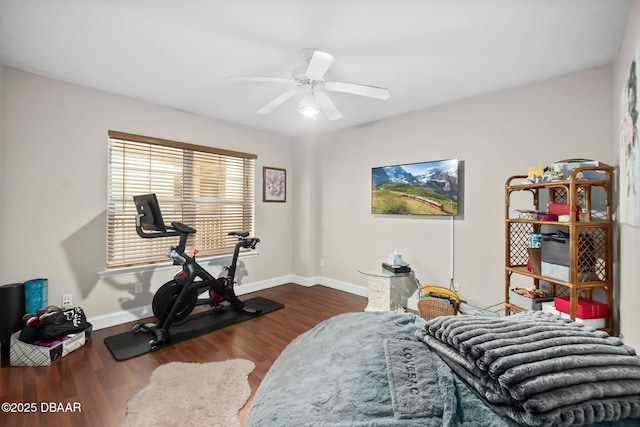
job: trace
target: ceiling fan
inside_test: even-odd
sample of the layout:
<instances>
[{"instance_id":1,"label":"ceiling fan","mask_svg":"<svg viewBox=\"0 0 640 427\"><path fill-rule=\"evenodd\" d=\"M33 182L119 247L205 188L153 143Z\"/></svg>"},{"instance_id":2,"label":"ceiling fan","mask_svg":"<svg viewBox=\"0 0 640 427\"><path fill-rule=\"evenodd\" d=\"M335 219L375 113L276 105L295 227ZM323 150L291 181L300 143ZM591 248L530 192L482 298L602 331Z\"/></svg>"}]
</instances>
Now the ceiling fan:
<instances>
[{"instance_id":1,"label":"ceiling fan","mask_svg":"<svg viewBox=\"0 0 640 427\"><path fill-rule=\"evenodd\" d=\"M294 68L291 78L263 77L228 77L229 80L280 83L295 86L294 88L285 92L272 100L256 112L260 114L268 114L291 98L297 95L302 95L298 105L299 113L309 117L315 117L321 110L329 120L339 120L342 115L328 96L323 90L347 93L384 100L389 99L390 93L388 89L367 85L352 83L324 81L324 75L335 61L335 57L328 53L304 48L303 53L308 65Z\"/></svg>"}]
</instances>

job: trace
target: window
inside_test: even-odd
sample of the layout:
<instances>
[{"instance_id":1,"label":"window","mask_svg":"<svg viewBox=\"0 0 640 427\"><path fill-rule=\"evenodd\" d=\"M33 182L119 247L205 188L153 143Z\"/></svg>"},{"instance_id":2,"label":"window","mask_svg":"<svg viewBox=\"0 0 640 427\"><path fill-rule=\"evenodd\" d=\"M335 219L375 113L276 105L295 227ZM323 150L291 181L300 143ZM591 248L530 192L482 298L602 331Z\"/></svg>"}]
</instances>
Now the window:
<instances>
[{"instance_id":1,"label":"window","mask_svg":"<svg viewBox=\"0 0 640 427\"><path fill-rule=\"evenodd\" d=\"M174 246L178 243L175 237L144 239L137 235L135 227L136 208L133 199L133 195L156 193L166 225L174 221L181 222L196 229L197 233L189 238L188 251L196 248L200 251L199 256L211 256L232 253L236 240L226 235L231 231L247 231L253 234L254 200L254 166L256 155L194 145L113 131L109 131L107 235L107 267L111 268L168 261L165 254L170 246Z\"/></svg>"}]
</instances>

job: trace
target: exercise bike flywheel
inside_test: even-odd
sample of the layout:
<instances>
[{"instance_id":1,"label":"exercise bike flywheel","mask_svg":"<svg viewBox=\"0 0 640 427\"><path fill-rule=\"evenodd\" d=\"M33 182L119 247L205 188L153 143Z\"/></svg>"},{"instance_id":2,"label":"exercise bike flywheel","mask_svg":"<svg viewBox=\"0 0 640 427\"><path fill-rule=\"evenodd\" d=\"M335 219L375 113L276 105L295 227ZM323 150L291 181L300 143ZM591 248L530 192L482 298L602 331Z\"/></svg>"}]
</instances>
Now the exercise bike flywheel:
<instances>
[{"instance_id":1,"label":"exercise bike flywheel","mask_svg":"<svg viewBox=\"0 0 640 427\"><path fill-rule=\"evenodd\" d=\"M152 309L155 316L159 321L161 325L168 316L176 301L180 292L182 291L183 285L178 284L175 280L171 280L160 287L154 296L152 303ZM174 319L174 321L179 321L185 319L193 310L196 305L198 296L195 288L188 292L177 307Z\"/></svg>"}]
</instances>

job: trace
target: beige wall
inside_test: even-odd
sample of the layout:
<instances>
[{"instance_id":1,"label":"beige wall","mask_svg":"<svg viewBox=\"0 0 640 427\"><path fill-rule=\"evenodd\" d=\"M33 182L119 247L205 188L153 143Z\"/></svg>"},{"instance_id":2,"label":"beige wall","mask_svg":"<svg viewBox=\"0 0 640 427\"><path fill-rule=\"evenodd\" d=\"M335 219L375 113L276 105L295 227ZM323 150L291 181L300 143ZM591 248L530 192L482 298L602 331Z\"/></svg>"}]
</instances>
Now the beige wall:
<instances>
[{"instance_id":1,"label":"beige wall","mask_svg":"<svg viewBox=\"0 0 640 427\"><path fill-rule=\"evenodd\" d=\"M403 217L375 216L370 213L371 167L454 158L464 161L464 217L455 221L454 281L460 284L463 299L474 305L485 307L504 301L504 183L509 176L526 173L529 166L549 164L559 160L578 157L596 159L612 165L612 68L605 66L522 87L397 117L367 126L324 135L318 138L321 220L317 235L322 247L319 256L326 261L319 275L366 287L366 277L357 272L358 267L377 266L396 248L410 264L421 282L448 287L451 274L451 220L429 217Z\"/></svg>"},{"instance_id":2,"label":"beige wall","mask_svg":"<svg viewBox=\"0 0 640 427\"><path fill-rule=\"evenodd\" d=\"M312 278L317 276L318 255L321 244L316 235L319 224L319 207L321 203L318 190L319 181L318 176L317 148L316 137L312 135L296 138L294 145L293 154L295 167L292 171L291 180L296 183L292 194L294 202L293 226L293 245L294 249L292 263L293 268L292 273L300 278ZM312 279L311 283L315 283Z\"/></svg>"},{"instance_id":3,"label":"beige wall","mask_svg":"<svg viewBox=\"0 0 640 427\"><path fill-rule=\"evenodd\" d=\"M640 349L640 330L638 326L640 319L638 304L640 300L640 257L640 229L621 223L619 230L619 262L618 269L619 273L620 329L626 343ZM613 120L614 134L612 147L618 170L621 161L619 144L620 136L620 110L621 94L629 72L630 65L640 46L640 0L630 0L625 30L617 58L613 66Z\"/></svg>"},{"instance_id":4,"label":"beige wall","mask_svg":"<svg viewBox=\"0 0 640 427\"><path fill-rule=\"evenodd\" d=\"M262 203L262 165L292 169L292 142L290 138L263 132L47 78L5 67L2 72L1 115L4 125L1 135L0 186L0 283L5 284L41 277L49 278L49 303L61 305L61 294L72 293L75 305L83 307L88 316L98 316L151 304L151 292L174 275L174 269L99 280L97 273L106 268L107 133L109 129L258 154L256 169L256 235L261 238L260 255L243 261L241 283L277 282L283 276L288 279L291 272L292 203ZM134 296L134 284L140 280L144 283L145 293Z\"/></svg>"}]
</instances>

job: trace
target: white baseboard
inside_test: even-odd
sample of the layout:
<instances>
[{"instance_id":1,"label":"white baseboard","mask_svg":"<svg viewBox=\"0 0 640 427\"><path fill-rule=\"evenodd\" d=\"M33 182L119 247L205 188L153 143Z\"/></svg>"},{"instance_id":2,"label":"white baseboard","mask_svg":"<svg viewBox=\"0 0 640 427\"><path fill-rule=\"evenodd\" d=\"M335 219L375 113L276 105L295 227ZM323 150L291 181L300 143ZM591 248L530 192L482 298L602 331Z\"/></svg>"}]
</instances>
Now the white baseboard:
<instances>
[{"instance_id":1,"label":"white baseboard","mask_svg":"<svg viewBox=\"0 0 640 427\"><path fill-rule=\"evenodd\" d=\"M239 296L267 289L289 283L295 283L300 285L309 287L319 284L331 288L366 297L367 295L367 288L359 285L334 280L319 276L310 277L306 277L294 275L287 275L258 282L236 285L235 292ZM94 330L102 329L151 317L153 317L151 304L143 306L128 310L123 310L103 315L94 316L87 319L93 326Z\"/></svg>"},{"instance_id":2,"label":"white baseboard","mask_svg":"<svg viewBox=\"0 0 640 427\"><path fill-rule=\"evenodd\" d=\"M339 281L320 276L316 276L308 278L294 275L291 278L290 282L306 286L321 285L334 289L343 291L360 296L367 297L368 293L368 289L365 287L347 282Z\"/></svg>"},{"instance_id":3,"label":"white baseboard","mask_svg":"<svg viewBox=\"0 0 640 427\"><path fill-rule=\"evenodd\" d=\"M103 315L88 317L87 321L92 324L94 331L97 330L122 324L147 318L153 316L152 308L150 304L144 306L128 310L123 310Z\"/></svg>"}]
</instances>

